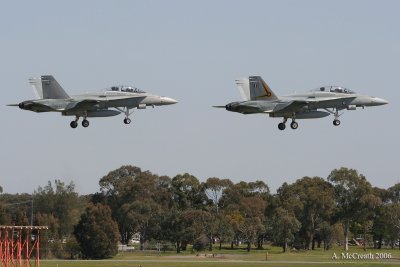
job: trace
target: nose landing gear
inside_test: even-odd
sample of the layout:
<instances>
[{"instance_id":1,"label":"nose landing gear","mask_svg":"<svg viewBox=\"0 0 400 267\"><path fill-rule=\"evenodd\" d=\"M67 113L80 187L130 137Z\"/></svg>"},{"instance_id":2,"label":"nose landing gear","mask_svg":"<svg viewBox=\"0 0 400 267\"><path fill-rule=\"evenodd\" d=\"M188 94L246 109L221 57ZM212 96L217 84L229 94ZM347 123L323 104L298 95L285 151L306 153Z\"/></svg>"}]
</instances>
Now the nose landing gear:
<instances>
[{"instance_id":1,"label":"nose landing gear","mask_svg":"<svg viewBox=\"0 0 400 267\"><path fill-rule=\"evenodd\" d=\"M124 124L129 124L131 123L131 119L129 117L133 112L133 110L130 112L128 107L122 108L124 109L120 108L117 107L116 109L124 113L125 115L124 121L123 119Z\"/></svg>"},{"instance_id":2,"label":"nose landing gear","mask_svg":"<svg viewBox=\"0 0 400 267\"><path fill-rule=\"evenodd\" d=\"M339 126L341 123L339 119L339 117L344 113L340 114L339 115L339 111L336 107L336 109L331 109L333 110L327 109L325 109L325 110L334 115L333 125L335 126Z\"/></svg>"},{"instance_id":3,"label":"nose landing gear","mask_svg":"<svg viewBox=\"0 0 400 267\"><path fill-rule=\"evenodd\" d=\"M334 118L333 125L335 126L339 126L340 124L340 120L338 119L340 116L337 109L336 108L336 112L334 114L335 120Z\"/></svg>"}]
</instances>

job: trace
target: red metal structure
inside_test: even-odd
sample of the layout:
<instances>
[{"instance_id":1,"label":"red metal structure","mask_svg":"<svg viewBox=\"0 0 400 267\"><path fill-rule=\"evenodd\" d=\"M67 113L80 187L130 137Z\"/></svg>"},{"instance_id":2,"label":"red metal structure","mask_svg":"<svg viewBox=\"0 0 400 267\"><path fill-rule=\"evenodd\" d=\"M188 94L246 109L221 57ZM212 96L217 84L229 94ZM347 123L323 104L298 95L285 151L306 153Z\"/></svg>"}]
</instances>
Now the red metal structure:
<instances>
[{"instance_id":1,"label":"red metal structure","mask_svg":"<svg viewBox=\"0 0 400 267\"><path fill-rule=\"evenodd\" d=\"M48 230L48 226L0 226L0 267L28 267L33 266L40 267L40 231L44 230Z\"/></svg>"}]
</instances>

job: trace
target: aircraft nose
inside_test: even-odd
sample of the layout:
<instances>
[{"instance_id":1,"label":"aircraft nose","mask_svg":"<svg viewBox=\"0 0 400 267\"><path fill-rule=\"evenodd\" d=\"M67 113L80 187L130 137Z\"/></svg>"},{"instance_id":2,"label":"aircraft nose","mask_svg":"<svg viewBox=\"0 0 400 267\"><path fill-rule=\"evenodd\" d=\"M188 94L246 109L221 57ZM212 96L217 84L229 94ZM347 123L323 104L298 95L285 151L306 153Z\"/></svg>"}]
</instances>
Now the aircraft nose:
<instances>
[{"instance_id":1,"label":"aircraft nose","mask_svg":"<svg viewBox=\"0 0 400 267\"><path fill-rule=\"evenodd\" d=\"M178 103L178 101L172 98L168 97L162 97L161 100L162 98L162 103L165 105L169 105Z\"/></svg>"},{"instance_id":2,"label":"aircraft nose","mask_svg":"<svg viewBox=\"0 0 400 267\"><path fill-rule=\"evenodd\" d=\"M376 105L384 105L390 103L386 100L381 98L376 98L376 97L373 99L373 103Z\"/></svg>"}]
</instances>

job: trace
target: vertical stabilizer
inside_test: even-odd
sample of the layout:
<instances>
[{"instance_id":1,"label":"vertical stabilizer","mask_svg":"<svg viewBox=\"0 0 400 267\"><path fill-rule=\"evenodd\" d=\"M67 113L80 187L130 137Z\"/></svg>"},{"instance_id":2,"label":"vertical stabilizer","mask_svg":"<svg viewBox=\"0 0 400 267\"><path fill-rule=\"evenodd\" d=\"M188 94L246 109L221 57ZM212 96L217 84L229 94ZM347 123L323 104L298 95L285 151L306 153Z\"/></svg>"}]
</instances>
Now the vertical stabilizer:
<instances>
[{"instance_id":1,"label":"vertical stabilizer","mask_svg":"<svg viewBox=\"0 0 400 267\"><path fill-rule=\"evenodd\" d=\"M70 98L69 96L60 85L54 78L52 75L42 75L41 78L42 98L45 99L66 99ZM34 85L37 91L37 87L40 87L38 86Z\"/></svg>"},{"instance_id":2,"label":"vertical stabilizer","mask_svg":"<svg viewBox=\"0 0 400 267\"><path fill-rule=\"evenodd\" d=\"M274 100L278 99L278 98L270 88L260 76L250 76L249 79L250 95L250 99L253 100Z\"/></svg>"},{"instance_id":3,"label":"vertical stabilizer","mask_svg":"<svg viewBox=\"0 0 400 267\"><path fill-rule=\"evenodd\" d=\"M235 82L240 92L241 96L244 101L250 100L250 96L249 79L247 78L242 78L235 81Z\"/></svg>"},{"instance_id":4,"label":"vertical stabilizer","mask_svg":"<svg viewBox=\"0 0 400 267\"><path fill-rule=\"evenodd\" d=\"M29 78L29 82L32 86L34 92L37 99L43 99L43 91L41 78Z\"/></svg>"}]
</instances>

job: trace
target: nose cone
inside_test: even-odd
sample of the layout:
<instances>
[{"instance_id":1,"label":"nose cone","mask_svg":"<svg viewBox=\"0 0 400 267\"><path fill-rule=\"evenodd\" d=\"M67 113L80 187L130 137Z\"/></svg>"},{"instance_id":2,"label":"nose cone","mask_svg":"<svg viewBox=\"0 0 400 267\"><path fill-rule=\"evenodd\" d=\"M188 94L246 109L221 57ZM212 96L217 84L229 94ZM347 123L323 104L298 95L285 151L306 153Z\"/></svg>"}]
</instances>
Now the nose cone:
<instances>
[{"instance_id":1,"label":"nose cone","mask_svg":"<svg viewBox=\"0 0 400 267\"><path fill-rule=\"evenodd\" d=\"M161 97L161 101L163 105L169 105L178 103L178 101L172 98L168 97Z\"/></svg>"},{"instance_id":2,"label":"nose cone","mask_svg":"<svg viewBox=\"0 0 400 267\"><path fill-rule=\"evenodd\" d=\"M389 103L387 100L380 98L375 97L373 100L373 104L376 105L384 105Z\"/></svg>"}]
</instances>

